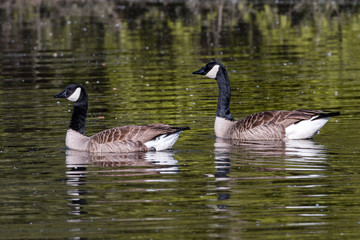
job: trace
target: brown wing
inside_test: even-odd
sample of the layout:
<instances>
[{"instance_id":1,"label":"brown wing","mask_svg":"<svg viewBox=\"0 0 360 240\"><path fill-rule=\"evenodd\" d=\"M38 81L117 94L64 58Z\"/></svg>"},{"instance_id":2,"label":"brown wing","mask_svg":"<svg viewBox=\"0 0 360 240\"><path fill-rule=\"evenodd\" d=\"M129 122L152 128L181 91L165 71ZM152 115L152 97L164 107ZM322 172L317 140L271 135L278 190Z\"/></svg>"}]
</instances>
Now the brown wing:
<instances>
[{"instance_id":1,"label":"brown wing","mask_svg":"<svg viewBox=\"0 0 360 240\"><path fill-rule=\"evenodd\" d=\"M118 127L106 130L103 131L91 137L90 148L90 152L127 152L148 151L148 148L143 144L146 142L151 140L156 137L160 135L166 134L170 134L176 132L180 130L179 128L175 128L168 125L160 124L152 124L145 126L134 126L136 125Z\"/></svg>"},{"instance_id":2,"label":"brown wing","mask_svg":"<svg viewBox=\"0 0 360 240\"><path fill-rule=\"evenodd\" d=\"M236 123L231 131L231 138L235 139L254 140L282 140L285 136L285 128L291 125L301 121L310 119L315 116L326 113L322 111L308 110L295 110L293 111L267 111L253 114L244 118Z\"/></svg>"}]
</instances>

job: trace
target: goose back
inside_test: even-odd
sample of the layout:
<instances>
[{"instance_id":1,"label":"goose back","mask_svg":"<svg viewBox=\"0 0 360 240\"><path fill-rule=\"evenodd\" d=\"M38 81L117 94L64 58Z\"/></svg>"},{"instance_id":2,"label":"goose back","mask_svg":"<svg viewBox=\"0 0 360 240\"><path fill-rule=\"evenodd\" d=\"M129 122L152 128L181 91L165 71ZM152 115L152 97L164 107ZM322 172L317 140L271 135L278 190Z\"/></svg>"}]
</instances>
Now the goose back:
<instances>
[{"instance_id":1,"label":"goose back","mask_svg":"<svg viewBox=\"0 0 360 240\"><path fill-rule=\"evenodd\" d=\"M161 124L153 124L149 125L143 126L138 126L134 125L117 127L110 129L105 130L101 132L90 137L89 152L124 152L143 151L147 151L151 150L144 144L161 135L167 135L174 134L180 131L185 130L184 128L174 128L169 125Z\"/></svg>"},{"instance_id":2,"label":"goose back","mask_svg":"<svg viewBox=\"0 0 360 240\"><path fill-rule=\"evenodd\" d=\"M329 118L329 117L337 114L336 112L328 113L323 111L311 110L296 110L292 111L267 111L256 113L246 117L241 120L236 122L228 131L228 135L230 139L249 140L282 140L286 139L287 135L287 131L288 127L295 125L303 121L309 120L324 119L325 123L321 125L320 129L326 122ZM311 137L318 129L316 129L307 138Z\"/></svg>"}]
</instances>

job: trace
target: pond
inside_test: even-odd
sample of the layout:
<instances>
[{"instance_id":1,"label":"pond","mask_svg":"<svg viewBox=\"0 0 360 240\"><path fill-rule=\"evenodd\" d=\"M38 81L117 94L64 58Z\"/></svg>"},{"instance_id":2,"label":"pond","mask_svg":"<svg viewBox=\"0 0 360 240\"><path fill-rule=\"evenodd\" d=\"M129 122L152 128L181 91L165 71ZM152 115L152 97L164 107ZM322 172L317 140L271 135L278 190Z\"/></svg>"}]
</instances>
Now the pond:
<instances>
[{"instance_id":1,"label":"pond","mask_svg":"<svg viewBox=\"0 0 360 240\"><path fill-rule=\"evenodd\" d=\"M360 119L359 115L360 95L360 5L356 3L317 1L296 3L284 1L275 4L271 1L104 1L29 1L15 0L0 4L1 81L0 100L0 172L0 237L6 239L44 239L53 238L78 239L96 238L107 239L355 239L360 238ZM334 117L311 140L235 143L214 137L214 124L218 91L215 80L191 74L213 59L219 61L227 68L232 90L231 108L234 118L239 119L253 113L268 110L314 109L340 111L342 115ZM176 126L189 126L191 130L183 132L171 151L119 154L92 154L66 150L65 137L72 111L72 102L52 98L70 83L82 84L90 97L86 134L90 136L102 130L122 125L164 123Z\"/></svg>"}]
</instances>

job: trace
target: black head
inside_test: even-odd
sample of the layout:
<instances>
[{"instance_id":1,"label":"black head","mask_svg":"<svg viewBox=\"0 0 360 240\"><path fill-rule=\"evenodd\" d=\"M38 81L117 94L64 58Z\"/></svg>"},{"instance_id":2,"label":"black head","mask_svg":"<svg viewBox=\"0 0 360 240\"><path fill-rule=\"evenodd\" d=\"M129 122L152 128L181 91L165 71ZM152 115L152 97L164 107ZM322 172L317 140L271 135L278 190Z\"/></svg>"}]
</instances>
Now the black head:
<instances>
[{"instance_id":1,"label":"black head","mask_svg":"<svg viewBox=\"0 0 360 240\"><path fill-rule=\"evenodd\" d=\"M81 85L77 84L69 84L65 89L65 90L58 94L53 97L56 98L64 98L70 101L75 102L80 102L86 100L87 100L87 95L84 88Z\"/></svg>"},{"instance_id":2,"label":"black head","mask_svg":"<svg viewBox=\"0 0 360 240\"><path fill-rule=\"evenodd\" d=\"M218 73L220 69L225 69L223 65L221 63L217 62L209 62L203 67L199 70L192 73L195 74L197 74L204 75L210 78L215 79L217 78L217 73Z\"/></svg>"}]
</instances>

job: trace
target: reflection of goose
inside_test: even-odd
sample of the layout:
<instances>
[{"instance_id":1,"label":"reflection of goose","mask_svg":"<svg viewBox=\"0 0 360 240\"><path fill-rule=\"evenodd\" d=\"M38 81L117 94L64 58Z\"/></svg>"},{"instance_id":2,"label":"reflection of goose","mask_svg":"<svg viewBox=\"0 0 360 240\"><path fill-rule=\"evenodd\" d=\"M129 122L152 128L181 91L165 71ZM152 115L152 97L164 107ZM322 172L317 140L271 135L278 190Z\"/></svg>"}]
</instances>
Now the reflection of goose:
<instances>
[{"instance_id":1,"label":"reflection of goose","mask_svg":"<svg viewBox=\"0 0 360 240\"><path fill-rule=\"evenodd\" d=\"M74 108L66 138L66 146L70 149L82 151L97 152L127 152L150 151L160 151L169 149L174 145L182 131L190 128L187 127L182 127L178 128L162 124L153 124L145 126L123 126L105 130L90 137L85 136L85 128L88 105L88 97L84 88L80 85L75 84L71 84L66 87L64 91L54 96L56 98L65 98L73 102L74 102Z\"/></svg>"},{"instance_id":2,"label":"reflection of goose","mask_svg":"<svg viewBox=\"0 0 360 240\"><path fill-rule=\"evenodd\" d=\"M341 114L338 112L328 112L313 110L276 111L267 111L253 114L239 121L235 121L232 116L230 110L230 99L231 93L230 82L225 68L221 63L215 62L211 62L192 74L200 74L217 80L219 91L217 110L214 129L217 137L229 139L250 140L273 140L296 139L305 139L312 138L317 131L324 126L331 116L335 116Z\"/></svg>"},{"instance_id":3,"label":"reflection of goose","mask_svg":"<svg viewBox=\"0 0 360 240\"><path fill-rule=\"evenodd\" d=\"M72 187L68 189L67 193L69 197L69 205L73 207L72 214L77 215L86 213L82 205L88 205L86 196L89 192L86 186L88 179L94 176L101 179L101 183L107 182L110 184L122 182L127 183L132 182L167 181L171 182L176 180L170 178L159 177L158 179L151 177L150 179L143 176L163 174L174 174L178 173L178 162L174 158L174 153L170 151L152 152L111 153L94 153L70 150L66 150L66 165L68 169L66 173L66 184ZM152 187L147 191L156 191ZM82 220L70 219L71 222ZM85 185L79 189L79 185ZM135 187L133 190L138 191ZM116 181L114 178L116 175Z\"/></svg>"},{"instance_id":4,"label":"reflection of goose","mask_svg":"<svg viewBox=\"0 0 360 240\"><path fill-rule=\"evenodd\" d=\"M327 168L325 151L326 152L325 146L316 143L312 140L299 140L277 141L244 141L232 140L220 138L216 138L214 146L215 146L215 157L217 166L215 175L211 174L206 175L210 177L216 177L218 181L227 181L233 179L228 176L230 172L231 166L241 163L246 163L246 166L254 166L257 170L264 171L280 171L289 170L300 171L304 170L309 171L321 171ZM268 178L307 178L322 177L318 174L312 174L308 175L291 176L268 176Z\"/></svg>"},{"instance_id":5,"label":"reflection of goose","mask_svg":"<svg viewBox=\"0 0 360 240\"><path fill-rule=\"evenodd\" d=\"M214 146L215 146L215 151L219 157L222 153L228 156L232 153L244 153L272 157L270 156L279 157L283 156L286 157L292 157L307 158L314 157L321 158L325 150L324 146L316 143L312 140L298 140L276 141L243 141L227 139L220 138L216 138Z\"/></svg>"},{"instance_id":6,"label":"reflection of goose","mask_svg":"<svg viewBox=\"0 0 360 240\"><path fill-rule=\"evenodd\" d=\"M267 156L275 155L276 156L280 156L284 154L285 146L285 141L246 141L220 138L216 138L214 144L215 152L220 153L228 154L236 152L239 153L255 153L259 154L261 153Z\"/></svg>"},{"instance_id":7,"label":"reflection of goose","mask_svg":"<svg viewBox=\"0 0 360 240\"><path fill-rule=\"evenodd\" d=\"M133 166L142 167L156 167L161 166L168 167L172 167L177 165L177 160L174 159L174 154L168 151L156 152L143 152L121 153L93 153L70 150L66 150L66 164L68 168L86 167L90 166L95 167L119 167L124 166L129 167ZM155 169L148 169L153 171Z\"/></svg>"}]
</instances>

